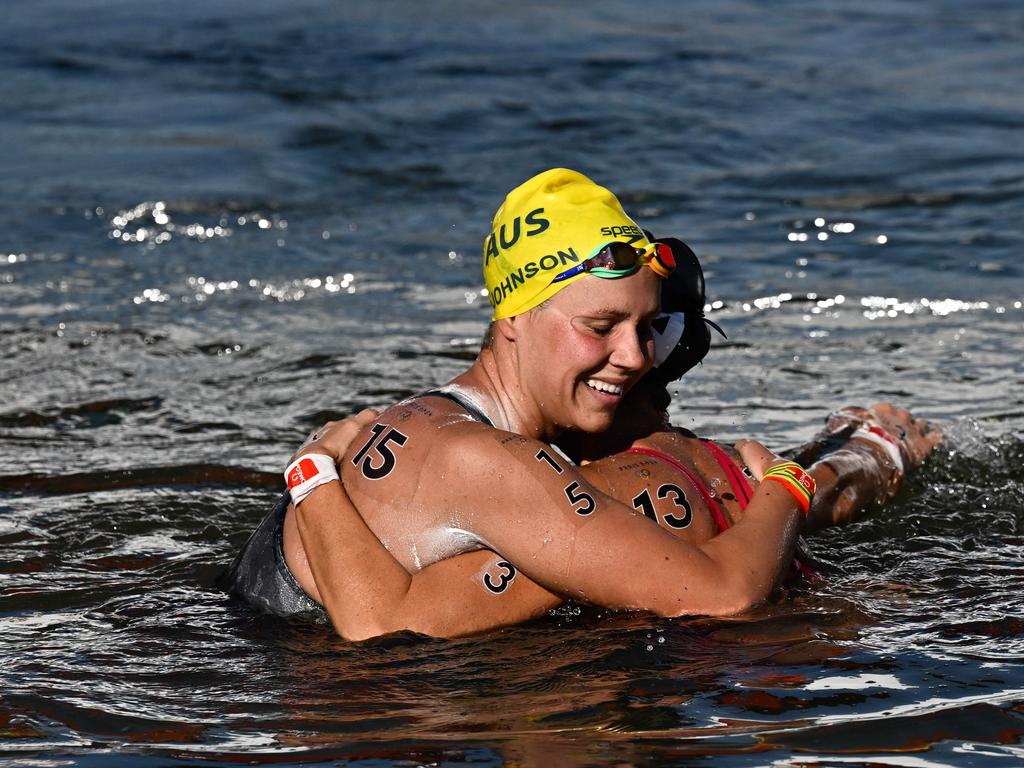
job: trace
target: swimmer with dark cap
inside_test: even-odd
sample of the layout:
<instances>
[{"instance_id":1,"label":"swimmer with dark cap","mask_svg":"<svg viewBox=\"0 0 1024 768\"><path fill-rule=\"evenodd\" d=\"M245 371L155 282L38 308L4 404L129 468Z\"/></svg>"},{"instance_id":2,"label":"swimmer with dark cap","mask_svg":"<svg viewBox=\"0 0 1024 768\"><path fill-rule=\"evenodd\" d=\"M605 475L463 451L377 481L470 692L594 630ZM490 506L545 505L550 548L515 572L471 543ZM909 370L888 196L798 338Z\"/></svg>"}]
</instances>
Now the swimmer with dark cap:
<instances>
[{"instance_id":1,"label":"swimmer with dark cap","mask_svg":"<svg viewBox=\"0 0 1024 768\"><path fill-rule=\"evenodd\" d=\"M683 243L650 241L609 192L578 173L559 168L536 176L507 196L484 247L484 273L495 315L482 350L471 368L443 388L321 428L300 448L286 474L293 505L280 504L248 543L228 574L232 590L269 611L285 614L324 607L341 636L357 639L403 629L444 636L465 634L530 619L568 598L613 608L647 610L664 616L737 614L766 597L790 565L796 538L809 514L812 526L839 519L892 492L900 469L920 462L939 438L924 423L888 406L837 416L831 430L838 444L818 443L828 454L808 472L753 441L740 441L737 455L667 425L665 385L702 357L708 345L699 264ZM576 442L576 456L589 459L594 451L622 451L580 467L553 448L552 442L568 433L605 436L597 448L589 437ZM693 289L665 292L665 314L659 307L666 279ZM675 294L684 305L672 311Z\"/></svg>"}]
</instances>

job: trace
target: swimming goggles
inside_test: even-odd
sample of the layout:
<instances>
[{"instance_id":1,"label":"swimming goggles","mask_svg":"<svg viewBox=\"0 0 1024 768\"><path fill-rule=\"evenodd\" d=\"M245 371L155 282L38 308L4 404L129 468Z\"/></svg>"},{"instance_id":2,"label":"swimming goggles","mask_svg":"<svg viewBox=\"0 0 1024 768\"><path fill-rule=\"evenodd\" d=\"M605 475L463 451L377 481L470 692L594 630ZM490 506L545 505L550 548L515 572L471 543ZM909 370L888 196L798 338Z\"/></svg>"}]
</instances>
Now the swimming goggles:
<instances>
[{"instance_id":1,"label":"swimming goggles","mask_svg":"<svg viewBox=\"0 0 1024 768\"><path fill-rule=\"evenodd\" d=\"M638 249L627 243L619 241L614 241L599 247L587 258L570 268L556 275L552 280L552 284L569 279L581 273L589 272L599 277L612 279L624 277L635 273L643 266L649 266L659 277L666 278L675 268L675 257L669 244L655 242L649 243L644 249Z\"/></svg>"}]
</instances>

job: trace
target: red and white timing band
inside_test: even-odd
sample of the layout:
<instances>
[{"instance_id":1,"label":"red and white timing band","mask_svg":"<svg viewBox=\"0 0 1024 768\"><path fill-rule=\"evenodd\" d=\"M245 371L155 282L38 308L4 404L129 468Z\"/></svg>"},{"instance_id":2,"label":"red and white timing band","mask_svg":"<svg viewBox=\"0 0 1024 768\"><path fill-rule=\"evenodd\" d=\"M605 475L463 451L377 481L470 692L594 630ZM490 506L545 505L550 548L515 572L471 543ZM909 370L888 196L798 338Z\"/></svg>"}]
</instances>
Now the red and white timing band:
<instances>
[{"instance_id":1,"label":"red and white timing band","mask_svg":"<svg viewBox=\"0 0 1024 768\"><path fill-rule=\"evenodd\" d=\"M900 474L904 473L904 464L898 441L884 429L875 425L862 424L860 428L851 435L851 437L870 441L883 448Z\"/></svg>"},{"instance_id":2,"label":"red and white timing band","mask_svg":"<svg viewBox=\"0 0 1024 768\"><path fill-rule=\"evenodd\" d=\"M290 464L286 470L284 475L287 486L291 496L293 505L297 506L316 488L326 483L340 480L336 466L332 457L326 455L310 453L301 456Z\"/></svg>"}]
</instances>

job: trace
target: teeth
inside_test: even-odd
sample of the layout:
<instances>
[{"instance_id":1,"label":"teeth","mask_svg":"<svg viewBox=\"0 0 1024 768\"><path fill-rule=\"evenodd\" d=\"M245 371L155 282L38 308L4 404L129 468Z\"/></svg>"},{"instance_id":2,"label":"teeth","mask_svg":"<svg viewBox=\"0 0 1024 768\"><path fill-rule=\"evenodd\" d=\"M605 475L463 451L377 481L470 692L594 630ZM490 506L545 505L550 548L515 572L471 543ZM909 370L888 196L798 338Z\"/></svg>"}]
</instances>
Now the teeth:
<instances>
[{"instance_id":1,"label":"teeth","mask_svg":"<svg viewBox=\"0 0 1024 768\"><path fill-rule=\"evenodd\" d=\"M619 386L593 379L589 379L584 383L588 386L599 391L615 395L622 395L624 390L623 386Z\"/></svg>"}]
</instances>

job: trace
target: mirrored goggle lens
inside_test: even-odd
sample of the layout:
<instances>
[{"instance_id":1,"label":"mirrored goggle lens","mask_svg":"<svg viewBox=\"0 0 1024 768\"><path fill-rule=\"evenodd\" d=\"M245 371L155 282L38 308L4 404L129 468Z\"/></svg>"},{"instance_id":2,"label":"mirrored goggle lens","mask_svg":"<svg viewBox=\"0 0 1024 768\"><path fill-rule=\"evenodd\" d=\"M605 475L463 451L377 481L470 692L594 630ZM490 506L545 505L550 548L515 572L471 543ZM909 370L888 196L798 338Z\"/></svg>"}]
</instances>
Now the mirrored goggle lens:
<instances>
[{"instance_id":1,"label":"mirrored goggle lens","mask_svg":"<svg viewBox=\"0 0 1024 768\"><path fill-rule=\"evenodd\" d=\"M620 272L630 271L646 264L661 277L666 277L675 269L675 259L671 247L664 243L651 243L644 249L637 249L625 243L615 242L605 246L588 261L588 269L592 270L599 269Z\"/></svg>"},{"instance_id":2,"label":"mirrored goggle lens","mask_svg":"<svg viewBox=\"0 0 1024 768\"><path fill-rule=\"evenodd\" d=\"M647 263L660 277L667 277L676 266L671 246L661 243L651 243L644 249L638 249L626 243L616 241L603 246L592 255L576 266L557 275L552 279L553 283L567 279L583 272L589 272L601 277L617 278L631 274Z\"/></svg>"},{"instance_id":3,"label":"mirrored goggle lens","mask_svg":"<svg viewBox=\"0 0 1024 768\"><path fill-rule=\"evenodd\" d=\"M639 250L626 243L614 242L604 246L586 262L590 269L603 269L619 271L633 269L641 265L645 256L645 251Z\"/></svg>"}]
</instances>

